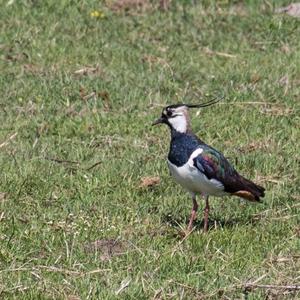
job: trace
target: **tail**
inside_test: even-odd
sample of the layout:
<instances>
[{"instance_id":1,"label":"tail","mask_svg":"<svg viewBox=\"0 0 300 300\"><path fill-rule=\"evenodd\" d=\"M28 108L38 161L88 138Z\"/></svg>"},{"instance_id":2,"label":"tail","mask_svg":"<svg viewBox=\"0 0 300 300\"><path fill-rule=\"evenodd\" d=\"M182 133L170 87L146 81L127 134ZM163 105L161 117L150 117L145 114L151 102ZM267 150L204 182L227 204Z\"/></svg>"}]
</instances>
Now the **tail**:
<instances>
[{"instance_id":1,"label":"tail","mask_svg":"<svg viewBox=\"0 0 300 300\"><path fill-rule=\"evenodd\" d=\"M240 190L233 193L233 195L235 195L246 199L250 201L259 202L261 202L261 199L259 198L263 198L265 195L265 188L256 184L249 180L241 176L240 176L239 180L241 184L241 188Z\"/></svg>"}]
</instances>

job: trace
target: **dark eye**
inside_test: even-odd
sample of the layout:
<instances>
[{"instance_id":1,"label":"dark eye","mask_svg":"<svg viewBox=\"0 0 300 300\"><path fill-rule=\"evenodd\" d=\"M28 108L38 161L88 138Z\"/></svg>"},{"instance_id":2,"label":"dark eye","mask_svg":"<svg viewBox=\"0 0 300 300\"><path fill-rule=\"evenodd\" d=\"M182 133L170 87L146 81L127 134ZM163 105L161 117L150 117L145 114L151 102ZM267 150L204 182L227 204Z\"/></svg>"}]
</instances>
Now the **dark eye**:
<instances>
[{"instance_id":1,"label":"dark eye","mask_svg":"<svg viewBox=\"0 0 300 300\"><path fill-rule=\"evenodd\" d=\"M167 116L170 117L172 116L172 111L171 110L167 110Z\"/></svg>"}]
</instances>

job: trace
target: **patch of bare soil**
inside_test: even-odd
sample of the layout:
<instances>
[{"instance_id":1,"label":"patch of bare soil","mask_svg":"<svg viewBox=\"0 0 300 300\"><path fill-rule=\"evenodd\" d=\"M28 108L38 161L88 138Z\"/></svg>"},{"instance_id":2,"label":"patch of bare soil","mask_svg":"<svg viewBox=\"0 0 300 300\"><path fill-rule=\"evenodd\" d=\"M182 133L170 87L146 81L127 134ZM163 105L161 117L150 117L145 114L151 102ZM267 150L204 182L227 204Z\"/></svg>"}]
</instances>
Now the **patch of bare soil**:
<instances>
[{"instance_id":1,"label":"patch of bare soil","mask_svg":"<svg viewBox=\"0 0 300 300\"><path fill-rule=\"evenodd\" d=\"M113 1L109 1L107 4L108 8L115 12L116 13L125 13L134 15L139 14L148 13L156 10L159 9L162 11L166 11L170 9L171 4L172 0L161 0L157 1L143 0L117 0Z\"/></svg>"},{"instance_id":2,"label":"patch of bare soil","mask_svg":"<svg viewBox=\"0 0 300 300\"><path fill-rule=\"evenodd\" d=\"M85 251L88 252L98 252L102 255L100 255L100 259L104 261L110 260L111 258L115 256L119 256L125 254L130 247L129 243L116 239L100 239L85 245Z\"/></svg>"}]
</instances>

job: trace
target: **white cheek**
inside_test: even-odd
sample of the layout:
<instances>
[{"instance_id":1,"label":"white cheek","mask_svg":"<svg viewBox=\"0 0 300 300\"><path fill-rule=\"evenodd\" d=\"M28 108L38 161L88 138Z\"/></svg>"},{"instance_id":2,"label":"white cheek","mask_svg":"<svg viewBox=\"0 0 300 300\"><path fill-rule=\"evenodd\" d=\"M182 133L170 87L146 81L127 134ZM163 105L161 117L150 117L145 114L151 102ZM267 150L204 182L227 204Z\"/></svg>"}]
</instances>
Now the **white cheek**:
<instances>
[{"instance_id":1,"label":"white cheek","mask_svg":"<svg viewBox=\"0 0 300 300\"><path fill-rule=\"evenodd\" d=\"M179 132L186 132L187 128L187 122L184 116L176 116L178 117L171 118L169 119L169 123L171 124L173 128Z\"/></svg>"}]
</instances>

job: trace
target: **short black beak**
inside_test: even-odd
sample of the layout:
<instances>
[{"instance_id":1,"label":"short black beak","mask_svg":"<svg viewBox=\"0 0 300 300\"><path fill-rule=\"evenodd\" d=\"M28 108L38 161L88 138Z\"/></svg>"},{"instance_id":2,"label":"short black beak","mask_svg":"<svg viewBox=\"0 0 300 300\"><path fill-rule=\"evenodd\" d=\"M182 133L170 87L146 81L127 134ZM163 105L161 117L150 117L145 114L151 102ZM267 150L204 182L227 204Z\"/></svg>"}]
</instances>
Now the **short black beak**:
<instances>
[{"instance_id":1,"label":"short black beak","mask_svg":"<svg viewBox=\"0 0 300 300\"><path fill-rule=\"evenodd\" d=\"M165 121L163 117L158 118L156 121L155 120L152 124L152 126L159 124L166 122Z\"/></svg>"}]
</instances>

